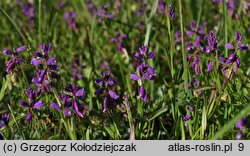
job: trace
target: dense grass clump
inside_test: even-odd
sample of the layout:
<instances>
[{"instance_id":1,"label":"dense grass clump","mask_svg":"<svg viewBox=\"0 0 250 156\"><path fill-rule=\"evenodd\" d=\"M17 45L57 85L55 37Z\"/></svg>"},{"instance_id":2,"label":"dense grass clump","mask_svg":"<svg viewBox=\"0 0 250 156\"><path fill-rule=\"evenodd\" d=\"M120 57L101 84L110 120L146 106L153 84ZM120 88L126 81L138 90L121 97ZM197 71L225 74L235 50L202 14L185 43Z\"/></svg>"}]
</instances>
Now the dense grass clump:
<instances>
[{"instance_id":1,"label":"dense grass clump","mask_svg":"<svg viewBox=\"0 0 250 156\"><path fill-rule=\"evenodd\" d=\"M203 139L250 139L250 54L248 46L250 31L250 3L245 0L121 0L108 1L104 0L91 0L19 0L15 1L3 0L0 3L0 47L2 51L0 58L0 121L0 135L5 139L156 139L190 139L194 140Z\"/></svg>"}]
</instances>

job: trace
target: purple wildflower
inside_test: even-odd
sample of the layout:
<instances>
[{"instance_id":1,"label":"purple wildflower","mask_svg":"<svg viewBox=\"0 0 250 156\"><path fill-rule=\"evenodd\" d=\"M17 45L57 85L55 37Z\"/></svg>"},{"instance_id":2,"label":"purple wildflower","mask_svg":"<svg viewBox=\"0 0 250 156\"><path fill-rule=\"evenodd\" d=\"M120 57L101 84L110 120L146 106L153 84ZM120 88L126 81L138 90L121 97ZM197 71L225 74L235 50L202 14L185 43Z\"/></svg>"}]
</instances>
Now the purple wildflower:
<instances>
[{"instance_id":1,"label":"purple wildflower","mask_svg":"<svg viewBox=\"0 0 250 156\"><path fill-rule=\"evenodd\" d=\"M141 46L139 49L139 51L135 52L134 57L135 60L134 65L137 66L137 73L133 74L130 74L130 78L133 80L137 81L142 80L146 80L151 81L155 79L156 77L156 72L154 68L147 64L146 65L146 60L149 59L153 59L155 56L155 52L149 52L148 54L148 46ZM147 103L149 100L149 96L146 92L145 87L144 89L144 84L140 84L139 93L140 98L142 99L144 103Z\"/></svg>"},{"instance_id":2,"label":"purple wildflower","mask_svg":"<svg viewBox=\"0 0 250 156\"><path fill-rule=\"evenodd\" d=\"M208 54L216 54L217 50L218 52L219 43L215 36L215 33L212 31L210 31L209 35L205 37L205 40L207 40L207 44L209 45L205 46L203 50Z\"/></svg>"},{"instance_id":3,"label":"purple wildflower","mask_svg":"<svg viewBox=\"0 0 250 156\"><path fill-rule=\"evenodd\" d=\"M44 102L42 101L38 101L38 96L39 98L40 92L38 91L34 91L33 89L29 88L27 89L26 90L26 97L28 98L28 102L24 101L25 100L20 100L20 104L21 106L29 108L29 110L26 116L26 119L27 123L31 123L30 122L32 118L32 110L34 109L38 110L42 108L44 106Z\"/></svg>"},{"instance_id":4,"label":"purple wildflower","mask_svg":"<svg viewBox=\"0 0 250 156\"><path fill-rule=\"evenodd\" d=\"M236 136L236 140L240 140L243 136L245 134L241 131L237 132Z\"/></svg>"},{"instance_id":5,"label":"purple wildflower","mask_svg":"<svg viewBox=\"0 0 250 156\"><path fill-rule=\"evenodd\" d=\"M115 3L115 8L118 10L120 10L122 6L121 3L121 1L120 0L116 0Z\"/></svg>"},{"instance_id":6,"label":"purple wildflower","mask_svg":"<svg viewBox=\"0 0 250 156\"><path fill-rule=\"evenodd\" d=\"M236 126L235 124L236 128L238 128L240 130L236 135L236 139L239 140L241 139L244 134L244 129L249 128L250 128L249 116L248 118L248 116L244 116L243 118L236 122Z\"/></svg>"},{"instance_id":7,"label":"purple wildflower","mask_svg":"<svg viewBox=\"0 0 250 156\"><path fill-rule=\"evenodd\" d=\"M244 51L248 50L248 46L242 43L242 38L243 38L241 33L240 32L236 32L234 36L234 39L237 45L238 49L238 50L243 51ZM230 43L227 43L225 46L225 48L230 49L228 50L235 49L234 45Z\"/></svg>"},{"instance_id":8,"label":"purple wildflower","mask_svg":"<svg viewBox=\"0 0 250 156\"><path fill-rule=\"evenodd\" d=\"M72 106L75 112L79 117L83 118L85 115L87 109L87 105L81 101L83 98L85 94L85 92L84 88L79 88L74 84L73 84L69 85L69 86L65 88L66 94L67 95L68 95L66 100L70 101L69 102L69 105L73 105Z\"/></svg>"},{"instance_id":9,"label":"purple wildflower","mask_svg":"<svg viewBox=\"0 0 250 156\"><path fill-rule=\"evenodd\" d=\"M176 45L180 43L181 43L181 33L182 32L179 31L175 32L175 43Z\"/></svg>"},{"instance_id":10,"label":"purple wildflower","mask_svg":"<svg viewBox=\"0 0 250 156\"><path fill-rule=\"evenodd\" d=\"M163 0L159 0L158 3L158 7L157 12L160 14L164 14L165 12L165 8L166 4Z\"/></svg>"},{"instance_id":11,"label":"purple wildflower","mask_svg":"<svg viewBox=\"0 0 250 156\"><path fill-rule=\"evenodd\" d=\"M190 114L186 115L183 119L183 120L185 123L191 119L192 116L193 115Z\"/></svg>"},{"instance_id":12,"label":"purple wildflower","mask_svg":"<svg viewBox=\"0 0 250 156\"><path fill-rule=\"evenodd\" d=\"M175 8L174 10L170 4L168 7L168 14L171 20L174 20L175 16Z\"/></svg>"},{"instance_id":13,"label":"purple wildflower","mask_svg":"<svg viewBox=\"0 0 250 156\"><path fill-rule=\"evenodd\" d=\"M188 107L190 112L194 112L194 109L192 105L189 105Z\"/></svg>"},{"instance_id":14,"label":"purple wildflower","mask_svg":"<svg viewBox=\"0 0 250 156\"><path fill-rule=\"evenodd\" d=\"M6 72L9 74L14 70L16 69L16 66L21 64L25 62L20 58L19 59L18 54L26 50L26 47L24 46L22 46L18 48L13 50L14 51L12 51L8 49L3 49L3 54L6 55L10 56L11 57L9 61L6 64Z\"/></svg>"},{"instance_id":15,"label":"purple wildflower","mask_svg":"<svg viewBox=\"0 0 250 156\"><path fill-rule=\"evenodd\" d=\"M86 66L80 65L80 61L78 56L77 58L76 55L72 63L72 72L71 77L75 80L79 80L84 77L83 76L81 73L81 72L85 67L86 69Z\"/></svg>"},{"instance_id":16,"label":"purple wildflower","mask_svg":"<svg viewBox=\"0 0 250 156\"><path fill-rule=\"evenodd\" d=\"M214 61L210 61L208 64L207 69L208 72L212 70L214 65Z\"/></svg>"},{"instance_id":17,"label":"purple wildflower","mask_svg":"<svg viewBox=\"0 0 250 156\"><path fill-rule=\"evenodd\" d=\"M230 16L233 17L235 16L234 12L235 8L235 0L229 0L227 4L227 6L229 13Z\"/></svg>"},{"instance_id":18,"label":"purple wildflower","mask_svg":"<svg viewBox=\"0 0 250 156\"><path fill-rule=\"evenodd\" d=\"M123 45L123 40L127 38L127 35L125 34L116 33L116 36L115 37L111 39L111 41L117 44L118 51L121 53L123 53L123 51L125 47L124 43Z\"/></svg>"},{"instance_id":19,"label":"purple wildflower","mask_svg":"<svg viewBox=\"0 0 250 156\"><path fill-rule=\"evenodd\" d=\"M110 71L106 73L103 72L102 74L102 78L100 79L95 79L95 84L99 86L95 93L97 95L103 95L104 99L103 100L103 112L106 112L108 107L114 107L116 104L116 100L118 100L120 96L115 92L113 88L116 84L116 80L112 77L111 76L111 71ZM107 105L107 104L111 104L108 106Z\"/></svg>"},{"instance_id":20,"label":"purple wildflower","mask_svg":"<svg viewBox=\"0 0 250 156\"><path fill-rule=\"evenodd\" d=\"M65 21L66 21L69 28L69 29L73 29L71 30L76 29L76 21L77 13L72 11L69 11L65 13L64 16Z\"/></svg>"},{"instance_id":21,"label":"purple wildflower","mask_svg":"<svg viewBox=\"0 0 250 156\"><path fill-rule=\"evenodd\" d=\"M147 95L145 88L143 87L145 86L140 86L139 93L140 98L142 99L144 103L147 103L149 99L148 93Z\"/></svg>"},{"instance_id":22,"label":"purple wildflower","mask_svg":"<svg viewBox=\"0 0 250 156\"><path fill-rule=\"evenodd\" d=\"M201 57L197 55L198 56L194 57L192 64L191 64L193 69L196 74L200 73L201 72L199 64L200 60L201 62Z\"/></svg>"},{"instance_id":23,"label":"purple wildflower","mask_svg":"<svg viewBox=\"0 0 250 156\"><path fill-rule=\"evenodd\" d=\"M86 4L87 8L90 13L92 17L94 16L97 8L96 5L91 1L93 0L87 0Z\"/></svg>"},{"instance_id":24,"label":"purple wildflower","mask_svg":"<svg viewBox=\"0 0 250 156\"><path fill-rule=\"evenodd\" d=\"M52 48L52 44L47 44L49 45L44 44L40 44L39 49L40 47L40 51L36 51L34 52L34 56L31 61L30 64L37 67L41 65L43 65L43 69L39 70L36 71L36 77L33 77L32 82L39 88L41 92L50 92L52 91L51 86L51 80L58 77L57 71L58 67L56 60L54 57L48 57L49 53L50 53Z\"/></svg>"},{"instance_id":25,"label":"purple wildflower","mask_svg":"<svg viewBox=\"0 0 250 156\"><path fill-rule=\"evenodd\" d=\"M0 126L1 129L3 126L7 126L9 122L10 118L10 114L6 113L5 113L1 115Z\"/></svg>"},{"instance_id":26,"label":"purple wildflower","mask_svg":"<svg viewBox=\"0 0 250 156\"><path fill-rule=\"evenodd\" d=\"M116 14L112 13L109 13L108 10L110 7L110 3L109 3L105 6L102 5L99 10L97 10L96 14L98 18L98 21L101 22L102 22L104 18L108 19L112 19L116 17Z\"/></svg>"},{"instance_id":27,"label":"purple wildflower","mask_svg":"<svg viewBox=\"0 0 250 156\"><path fill-rule=\"evenodd\" d=\"M60 106L56 103L55 102L51 102L50 107L51 107L56 110L58 111L62 110L64 114L64 116L69 117L73 114L70 112L72 112L70 108L72 107L72 101L69 97L69 96L65 94L61 94L63 95L60 95L60 104L61 102L62 106Z\"/></svg>"},{"instance_id":28,"label":"purple wildflower","mask_svg":"<svg viewBox=\"0 0 250 156\"><path fill-rule=\"evenodd\" d=\"M34 13L36 13L36 9L34 4L29 2L28 2L24 4L22 8L22 11L25 16L28 17L30 24L32 27L35 25L35 18L36 14Z\"/></svg>"}]
</instances>

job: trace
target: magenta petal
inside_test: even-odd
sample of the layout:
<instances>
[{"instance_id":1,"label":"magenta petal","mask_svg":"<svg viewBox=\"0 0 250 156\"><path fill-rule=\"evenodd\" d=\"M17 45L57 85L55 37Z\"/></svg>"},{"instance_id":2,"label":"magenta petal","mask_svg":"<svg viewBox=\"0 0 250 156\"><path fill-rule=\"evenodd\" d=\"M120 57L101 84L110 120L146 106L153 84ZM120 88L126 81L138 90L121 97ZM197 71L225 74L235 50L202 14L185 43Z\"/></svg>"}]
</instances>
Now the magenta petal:
<instances>
[{"instance_id":1,"label":"magenta petal","mask_svg":"<svg viewBox=\"0 0 250 156\"><path fill-rule=\"evenodd\" d=\"M207 71L211 71L213 68L214 62L212 61L210 62L209 63L207 69Z\"/></svg>"},{"instance_id":2,"label":"magenta petal","mask_svg":"<svg viewBox=\"0 0 250 156\"><path fill-rule=\"evenodd\" d=\"M20 104L25 107L29 107L28 102L27 104L24 100L20 100Z\"/></svg>"},{"instance_id":3,"label":"magenta petal","mask_svg":"<svg viewBox=\"0 0 250 156\"><path fill-rule=\"evenodd\" d=\"M13 52L12 51L7 49L3 49L3 54L6 55L11 55Z\"/></svg>"},{"instance_id":4,"label":"magenta petal","mask_svg":"<svg viewBox=\"0 0 250 156\"><path fill-rule=\"evenodd\" d=\"M47 61L48 66L49 65L52 65L57 64L56 59L54 57L50 57Z\"/></svg>"},{"instance_id":5,"label":"magenta petal","mask_svg":"<svg viewBox=\"0 0 250 156\"><path fill-rule=\"evenodd\" d=\"M184 122L186 122L191 119L192 115L191 117L191 114L187 114L189 115L186 115L183 119Z\"/></svg>"},{"instance_id":6,"label":"magenta petal","mask_svg":"<svg viewBox=\"0 0 250 156\"><path fill-rule=\"evenodd\" d=\"M22 46L18 48L17 48L16 52L19 53L19 52L23 52L26 48L26 46Z\"/></svg>"},{"instance_id":7,"label":"magenta petal","mask_svg":"<svg viewBox=\"0 0 250 156\"><path fill-rule=\"evenodd\" d=\"M248 46L241 43L238 43L238 46L241 51L245 51L248 50Z\"/></svg>"},{"instance_id":8,"label":"magenta petal","mask_svg":"<svg viewBox=\"0 0 250 156\"><path fill-rule=\"evenodd\" d=\"M107 110L107 97L105 97L103 101L103 112L106 112Z\"/></svg>"},{"instance_id":9,"label":"magenta petal","mask_svg":"<svg viewBox=\"0 0 250 156\"><path fill-rule=\"evenodd\" d=\"M96 95L98 95L102 93L104 89L102 88L98 88L95 92Z\"/></svg>"},{"instance_id":10,"label":"magenta petal","mask_svg":"<svg viewBox=\"0 0 250 156\"><path fill-rule=\"evenodd\" d=\"M152 53L149 53L147 57L149 58L147 59L151 59L155 57L155 52L150 52Z\"/></svg>"},{"instance_id":11,"label":"magenta petal","mask_svg":"<svg viewBox=\"0 0 250 156\"><path fill-rule=\"evenodd\" d=\"M136 74L130 74L130 78L133 80L137 81L141 78Z\"/></svg>"},{"instance_id":12,"label":"magenta petal","mask_svg":"<svg viewBox=\"0 0 250 156\"><path fill-rule=\"evenodd\" d=\"M145 96L146 92L143 86L140 86L139 96L143 98Z\"/></svg>"},{"instance_id":13,"label":"magenta petal","mask_svg":"<svg viewBox=\"0 0 250 156\"><path fill-rule=\"evenodd\" d=\"M43 101L39 101L35 103L33 107L35 109L41 109L43 107L44 103Z\"/></svg>"},{"instance_id":14,"label":"magenta petal","mask_svg":"<svg viewBox=\"0 0 250 156\"><path fill-rule=\"evenodd\" d=\"M2 128L5 124L5 123L2 119L0 122L0 128Z\"/></svg>"},{"instance_id":15,"label":"magenta petal","mask_svg":"<svg viewBox=\"0 0 250 156\"><path fill-rule=\"evenodd\" d=\"M35 58L36 57L42 57L42 54L40 52L36 51L34 53Z\"/></svg>"},{"instance_id":16,"label":"magenta petal","mask_svg":"<svg viewBox=\"0 0 250 156\"><path fill-rule=\"evenodd\" d=\"M240 140L244 134L242 131L238 131L240 132L237 132L236 136L236 140Z\"/></svg>"},{"instance_id":17,"label":"magenta petal","mask_svg":"<svg viewBox=\"0 0 250 156\"><path fill-rule=\"evenodd\" d=\"M242 119L237 121L235 126L237 127L235 128L242 129L244 128L244 120Z\"/></svg>"},{"instance_id":18,"label":"magenta petal","mask_svg":"<svg viewBox=\"0 0 250 156\"><path fill-rule=\"evenodd\" d=\"M70 117L72 114L70 109L69 108L65 108L63 112L66 117Z\"/></svg>"},{"instance_id":19,"label":"magenta petal","mask_svg":"<svg viewBox=\"0 0 250 156\"><path fill-rule=\"evenodd\" d=\"M35 66L37 66L43 63L38 59L37 58L33 58L30 63L31 64Z\"/></svg>"},{"instance_id":20,"label":"magenta petal","mask_svg":"<svg viewBox=\"0 0 250 156\"><path fill-rule=\"evenodd\" d=\"M25 116L27 117L25 118L27 123L31 123L30 122L32 119L32 113L31 112L27 112L29 113Z\"/></svg>"},{"instance_id":21,"label":"magenta petal","mask_svg":"<svg viewBox=\"0 0 250 156\"><path fill-rule=\"evenodd\" d=\"M227 43L225 46L225 48L230 49L234 49L234 47L231 43Z\"/></svg>"},{"instance_id":22,"label":"magenta petal","mask_svg":"<svg viewBox=\"0 0 250 156\"><path fill-rule=\"evenodd\" d=\"M100 79L95 79L95 84L100 85L104 84L102 83L104 82Z\"/></svg>"},{"instance_id":23,"label":"magenta petal","mask_svg":"<svg viewBox=\"0 0 250 156\"><path fill-rule=\"evenodd\" d=\"M62 109L61 108L57 103L53 102L51 102L50 106L55 109L58 110Z\"/></svg>"},{"instance_id":24,"label":"magenta petal","mask_svg":"<svg viewBox=\"0 0 250 156\"><path fill-rule=\"evenodd\" d=\"M114 99L118 99L119 98L119 94L118 96L114 91L110 90L109 91L110 98L111 97Z\"/></svg>"},{"instance_id":25,"label":"magenta petal","mask_svg":"<svg viewBox=\"0 0 250 156\"><path fill-rule=\"evenodd\" d=\"M75 96L80 97L82 97L83 96L85 92L84 88L80 89L75 93Z\"/></svg>"},{"instance_id":26,"label":"magenta petal","mask_svg":"<svg viewBox=\"0 0 250 156\"><path fill-rule=\"evenodd\" d=\"M73 107L76 113L79 117L83 118L84 116L82 112L80 112L78 105L76 101L73 102Z\"/></svg>"}]
</instances>

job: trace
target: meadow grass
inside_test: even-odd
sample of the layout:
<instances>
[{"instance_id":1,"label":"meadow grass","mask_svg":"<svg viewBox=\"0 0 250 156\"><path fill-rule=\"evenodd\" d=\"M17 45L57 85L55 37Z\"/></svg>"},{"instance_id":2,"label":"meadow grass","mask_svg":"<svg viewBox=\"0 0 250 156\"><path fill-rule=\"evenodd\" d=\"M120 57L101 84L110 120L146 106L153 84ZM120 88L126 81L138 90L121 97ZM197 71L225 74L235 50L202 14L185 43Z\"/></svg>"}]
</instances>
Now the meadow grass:
<instances>
[{"instance_id":1,"label":"meadow grass","mask_svg":"<svg viewBox=\"0 0 250 156\"><path fill-rule=\"evenodd\" d=\"M17 1L1 0L0 5L0 47L4 53L0 55L0 114L10 114L10 119L6 122L1 116L0 134L6 139L94 139L99 140L103 139L172 140L181 139L185 140L236 139L238 133L242 133L239 139L249 139L250 87L250 54L248 48L250 29L249 16L250 10L245 0L238 1L230 8L230 0L221 1L203 0L147 0L143 1L127 0L115 0L110 2L106 0L93 1L89 0L83 1L45 0ZM47 73L39 88L38 82L34 82L34 77L42 78L36 73L43 70ZM25 51L7 56L4 52L7 48L15 53L22 44L26 46ZM49 51L47 55L36 57L34 51L42 51L40 44L46 43L45 51ZM27 88L31 88L41 94L30 98L26 95ZM23 59L23 63L17 63L12 67L6 62L17 57ZM235 39L236 32L242 33L242 39ZM20 99L26 101L30 105L22 107ZM67 89L71 84L76 84L77 88ZM46 47L50 44L54 45L51 51ZM51 106L52 102L56 103L58 110ZM51 56L57 60L48 63ZM66 103L62 99L63 94L67 96ZM27 119L28 113L32 113L32 119ZM43 101L43 103L35 106L35 102ZM238 121L244 122L240 128ZM45 92L43 87L49 87ZM71 112L65 114L66 109ZM79 91L83 88L84 94ZM11 68L9 73L6 68ZM58 75L54 79L53 74Z\"/></svg>"}]
</instances>

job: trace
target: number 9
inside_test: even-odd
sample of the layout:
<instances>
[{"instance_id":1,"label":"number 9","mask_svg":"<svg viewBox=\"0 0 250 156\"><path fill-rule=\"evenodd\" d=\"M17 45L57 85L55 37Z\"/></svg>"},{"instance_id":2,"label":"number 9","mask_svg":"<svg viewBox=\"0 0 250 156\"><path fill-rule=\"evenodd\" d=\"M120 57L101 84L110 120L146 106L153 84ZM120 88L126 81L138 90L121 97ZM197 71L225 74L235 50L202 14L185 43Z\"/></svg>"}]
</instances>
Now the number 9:
<instances>
[{"instance_id":1,"label":"number 9","mask_svg":"<svg viewBox=\"0 0 250 156\"><path fill-rule=\"evenodd\" d=\"M239 151L243 151L244 149L244 144L243 143L239 143L238 145L239 149Z\"/></svg>"}]
</instances>

